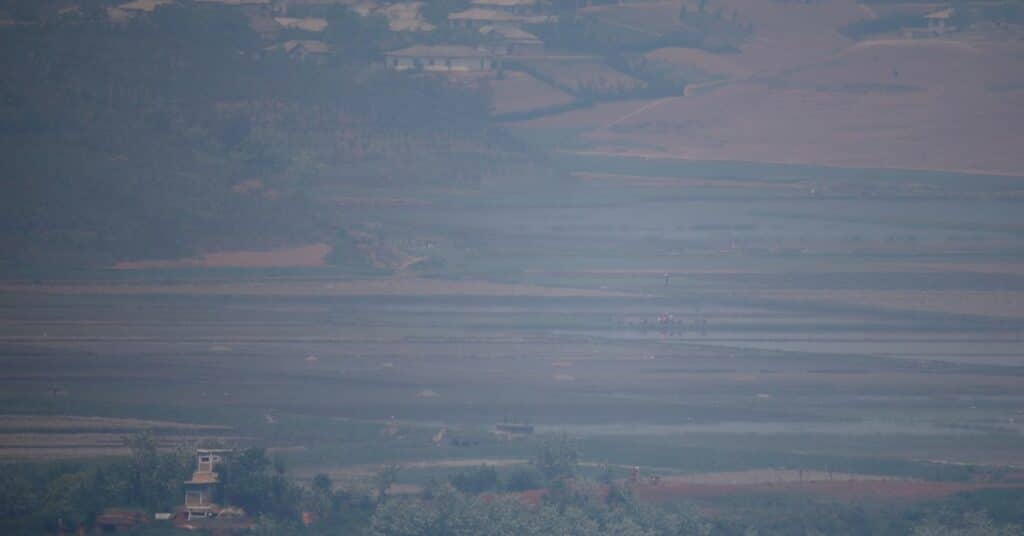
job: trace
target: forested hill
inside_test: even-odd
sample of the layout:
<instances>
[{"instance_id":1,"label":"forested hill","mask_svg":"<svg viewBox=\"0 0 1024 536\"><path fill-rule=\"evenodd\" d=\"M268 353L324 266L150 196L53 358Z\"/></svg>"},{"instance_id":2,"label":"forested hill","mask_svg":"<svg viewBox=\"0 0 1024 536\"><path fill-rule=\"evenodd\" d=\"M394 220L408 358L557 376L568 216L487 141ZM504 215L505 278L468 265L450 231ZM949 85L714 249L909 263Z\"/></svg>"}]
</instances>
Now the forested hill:
<instances>
[{"instance_id":1,"label":"forested hill","mask_svg":"<svg viewBox=\"0 0 1024 536\"><path fill-rule=\"evenodd\" d=\"M0 177L2 181L0 242L6 268L28 265L108 265L119 260L174 257L222 247L261 247L326 234L306 198L310 183L359 180L367 182L474 181L480 172L480 159L438 157L442 154L478 154L490 145L486 98L471 88L441 87L442 81L394 77L374 66L380 44L392 38L385 24L338 8L326 13L330 27L321 37L334 51L325 62L303 62L270 50L241 9L192 3L165 6L125 24L111 24L102 9L86 9L79 16L0 26Z\"/></svg>"}]
</instances>

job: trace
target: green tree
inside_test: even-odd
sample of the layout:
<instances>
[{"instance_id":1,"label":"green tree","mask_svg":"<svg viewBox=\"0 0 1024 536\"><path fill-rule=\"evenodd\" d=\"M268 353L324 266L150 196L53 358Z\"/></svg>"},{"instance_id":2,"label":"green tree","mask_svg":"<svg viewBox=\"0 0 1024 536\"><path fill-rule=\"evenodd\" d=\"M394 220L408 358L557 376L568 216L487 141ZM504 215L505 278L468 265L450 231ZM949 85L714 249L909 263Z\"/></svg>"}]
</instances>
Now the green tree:
<instances>
[{"instance_id":1,"label":"green tree","mask_svg":"<svg viewBox=\"0 0 1024 536\"><path fill-rule=\"evenodd\" d=\"M125 495L126 503L130 505L139 506L151 511L168 509L180 501L183 483L189 475L191 458L182 450L166 453L159 452L157 440L151 431L146 430L127 437L123 439L130 452L127 481L112 474L101 473L96 486L98 492L105 490L108 496Z\"/></svg>"},{"instance_id":2,"label":"green tree","mask_svg":"<svg viewBox=\"0 0 1024 536\"><path fill-rule=\"evenodd\" d=\"M454 487L463 493L474 494L478 494L487 491L496 491L501 487L501 483L497 470L492 466L484 464L477 468L452 475L449 480Z\"/></svg>"},{"instance_id":3,"label":"green tree","mask_svg":"<svg viewBox=\"0 0 1024 536\"><path fill-rule=\"evenodd\" d=\"M397 481L397 477L400 470L400 466L392 464L384 467L375 475L374 482L378 504L386 502L391 485Z\"/></svg>"},{"instance_id":4,"label":"green tree","mask_svg":"<svg viewBox=\"0 0 1024 536\"><path fill-rule=\"evenodd\" d=\"M1024 532L1019 525L998 525L985 512L969 512L956 519L941 519L931 518L915 526L911 532L912 536L1021 536Z\"/></svg>"},{"instance_id":5,"label":"green tree","mask_svg":"<svg viewBox=\"0 0 1024 536\"><path fill-rule=\"evenodd\" d=\"M505 478L504 487L505 491L517 492L541 488L543 484L543 477L535 467L531 466L517 468L511 471Z\"/></svg>"},{"instance_id":6,"label":"green tree","mask_svg":"<svg viewBox=\"0 0 1024 536\"><path fill-rule=\"evenodd\" d=\"M299 515L299 508L302 498L302 491L282 474L272 471L273 467L263 448L251 448L227 457L223 479L222 489L226 503L243 508L250 515L265 514L278 519L297 519Z\"/></svg>"},{"instance_id":7,"label":"green tree","mask_svg":"<svg viewBox=\"0 0 1024 536\"><path fill-rule=\"evenodd\" d=\"M61 519L66 526L74 526L80 524L90 524L95 517L102 509L102 505L93 491L91 475L86 471L80 471L62 475L49 482L45 496L44 508L52 519Z\"/></svg>"},{"instance_id":8,"label":"green tree","mask_svg":"<svg viewBox=\"0 0 1024 536\"><path fill-rule=\"evenodd\" d=\"M573 477L577 474L579 453L575 446L565 433L556 438L550 438L545 440L539 449L533 460L533 464L549 482Z\"/></svg>"}]
</instances>

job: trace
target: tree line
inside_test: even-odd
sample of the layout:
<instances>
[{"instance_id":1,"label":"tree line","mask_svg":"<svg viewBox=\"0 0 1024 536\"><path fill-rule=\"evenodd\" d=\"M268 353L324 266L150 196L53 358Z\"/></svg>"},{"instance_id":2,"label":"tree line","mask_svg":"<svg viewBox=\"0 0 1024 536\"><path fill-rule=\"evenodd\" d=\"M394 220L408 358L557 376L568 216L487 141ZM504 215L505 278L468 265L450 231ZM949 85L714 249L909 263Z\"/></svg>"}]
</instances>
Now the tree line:
<instances>
[{"instance_id":1,"label":"tree line","mask_svg":"<svg viewBox=\"0 0 1024 536\"><path fill-rule=\"evenodd\" d=\"M393 495L389 492L403 470L397 465L385 466L365 485L337 487L325 473L316 475L309 486L301 486L288 476L284 460L258 448L242 449L228 456L221 470L221 503L242 508L257 522L253 534L361 535L374 536L524 535L616 535L629 536L843 534L913 534L919 536L976 535L1014 536L1024 534L1019 528L1024 516L1024 494L1020 490L996 489L964 494L933 503L872 508L776 495L732 499L715 507L719 514L710 517L685 504L653 504L636 499L629 484L615 478L609 466L594 479L583 476L579 466L580 452L565 435L544 440L527 466L514 469L502 477L493 466L483 465L429 481L417 495ZM7 464L0 473L0 532L11 535L56 533L59 528L91 527L104 508L134 508L150 519L153 513L172 511L183 503L184 484L195 467L193 451L161 449L154 435L144 432L124 439L131 455L120 459L89 463ZM143 525L136 534L164 534L168 529Z\"/></svg>"}]
</instances>

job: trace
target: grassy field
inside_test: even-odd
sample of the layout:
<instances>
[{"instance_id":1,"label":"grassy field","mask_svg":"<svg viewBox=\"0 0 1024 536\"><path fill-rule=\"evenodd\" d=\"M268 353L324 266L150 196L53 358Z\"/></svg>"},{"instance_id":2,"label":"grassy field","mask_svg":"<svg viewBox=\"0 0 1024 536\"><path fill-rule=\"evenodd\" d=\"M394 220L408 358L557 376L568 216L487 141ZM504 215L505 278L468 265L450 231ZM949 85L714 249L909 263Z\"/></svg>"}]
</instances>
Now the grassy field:
<instances>
[{"instance_id":1,"label":"grassy field","mask_svg":"<svg viewBox=\"0 0 1024 536\"><path fill-rule=\"evenodd\" d=\"M492 112L497 115L520 114L541 111L567 105L574 101L570 95L543 82L526 73L515 71L508 71L502 79L493 81L491 87L493 108Z\"/></svg>"}]
</instances>

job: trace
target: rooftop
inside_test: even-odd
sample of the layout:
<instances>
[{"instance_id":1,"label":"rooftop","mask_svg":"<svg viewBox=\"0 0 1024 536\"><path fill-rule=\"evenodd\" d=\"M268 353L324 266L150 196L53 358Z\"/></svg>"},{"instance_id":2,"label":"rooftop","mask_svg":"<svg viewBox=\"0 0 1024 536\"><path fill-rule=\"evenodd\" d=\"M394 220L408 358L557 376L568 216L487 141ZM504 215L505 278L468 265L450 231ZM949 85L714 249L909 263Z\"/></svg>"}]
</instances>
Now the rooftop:
<instances>
[{"instance_id":1,"label":"rooftop","mask_svg":"<svg viewBox=\"0 0 1024 536\"><path fill-rule=\"evenodd\" d=\"M539 43L543 42L535 35L519 28L496 26L492 26L488 25L480 28L480 33L487 35L490 34L495 34L506 40L513 41L534 42Z\"/></svg>"},{"instance_id":2,"label":"rooftop","mask_svg":"<svg viewBox=\"0 0 1024 536\"><path fill-rule=\"evenodd\" d=\"M241 6L250 5L269 5L272 0L194 0L195 2L202 3L217 3L227 5Z\"/></svg>"},{"instance_id":3,"label":"rooftop","mask_svg":"<svg viewBox=\"0 0 1024 536\"><path fill-rule=\"evenodd\" d=\"M174 0L132 0L132 1L116 6L120 9L128 11L153 12L156 8L160 6L174 3Z\"/></svg>"},{"instance_id":4,"label":"rooftop","mask_svg":"<svg viewBox=\"0 0 1024 536\"><path fill-rule=\"evenodd\" d=\"M256 14L249 15L249 27L255 32L261 34L272 34L282 29L280 24L275 21L272 17Z\"/></svg>"},{"instance_id":5,"label":"rooftop","mask_svg":"<svg viewBox=\"0 0 1024 536\"><path fill-rule=\"evenodd\" d=\"M219 474L215 472L205 472L195 471L193 474L191 479L185 482L185 484L214 484L219 483Z\"/></svg>"},{"instance_id":6,"label":"rooftop","mask_svg":"<svg viewBox=\"0 0 1024 536\"><path fill-rule=\"evenodd\" d=\"M458 58L477 57L483 57L491 55L486 51L474 47L459 45L415 45L410 47L385 53L389 56L408 57Z\"/></svg>"},{"instance_id":7,"label":"rooftop","mask_svg":"<svg viewBox=\"0 0 1024 536\"><path fill-rule=\"evenodd\" d=\"M287 53L291 53L300 48L309 53L318 54L325 54L329 53L329 48L327 44L321 41L311 40L290 40L285 42L276 44L265 48L265 50L272 51L282 51Z\"/></svg>"},{"instance_id":8,"label":"rooftop","mask_svg":"<svg viewBox=\"0 0 1024 536\"><path fill-rule=\"evenodd\" d=\"M372 0L362 0L350 5L351 9L360 15L365 17L371 14L381 6Z\"/></svg>"},{"instance_id":9,"label":"rooftop","mask_svg":"<svg viewBox=\"0 0 1024 536\"><path fill-rule=\"evenodd\" d=\"M477 8L472 8L459 12L448 15L449 20L479 20L496 22L513 21L523 21L522 17L491 9Z\"/></svg>"},{"instance_id":10,"label":"rooftop","mask_svg":"<svg viewBox=\"0 0 1024 536\"><path fill-rule=\"evenodd\" d=\"M327 20L323 18L304 18L282 17L275 17L274 20L282 27L288 29L296 29L311 32L321 32L327 28L328 24Z\"/></svg>"},{"instance_id":11,"label":"rooftop","mask_svg":"<svg viewBox=\"0 0 1024 536\"><path fill-rule=\"evenodd\" d=\"M931 19L947 19L951 18L954 13L954 8L948 8L929 13L924 18Z\"/></svg>"},{"instance_id":12,"label":"rooftop","mask_svg":"<svg viewBox=\"0 0 1024 536\"><path fill-rule=\"evenodd\" d=\"M400 2L381 8L378 12L382 14L388 19L389 27L392 31L429 31L434 29L434 26L425 20L421 13L423 2Z\"/></svg>"},{"instance_id":13,"label":"rooftop","mask_svg":"<svg viewBox=\"0 0 1024 536\"><path fill-rule=\"evenodd\" d=\"M537 0L472 0L471 4L481 6L517 7L524 6L533 6L537 4Z\"/></svg>"}]
</instances>

